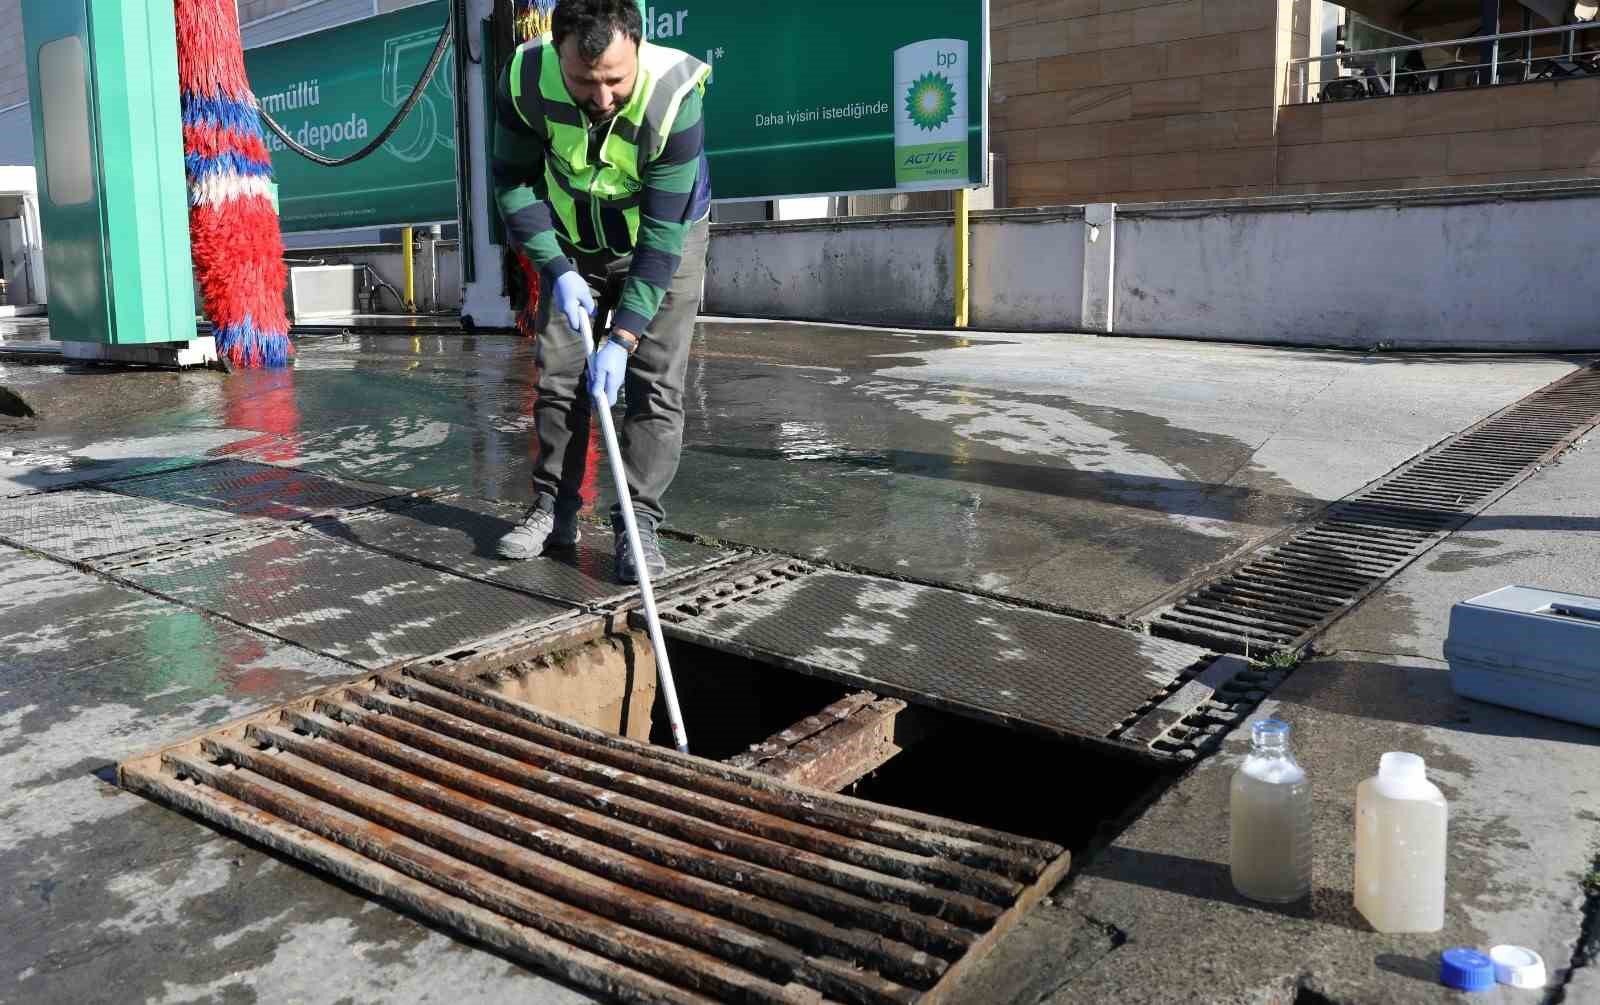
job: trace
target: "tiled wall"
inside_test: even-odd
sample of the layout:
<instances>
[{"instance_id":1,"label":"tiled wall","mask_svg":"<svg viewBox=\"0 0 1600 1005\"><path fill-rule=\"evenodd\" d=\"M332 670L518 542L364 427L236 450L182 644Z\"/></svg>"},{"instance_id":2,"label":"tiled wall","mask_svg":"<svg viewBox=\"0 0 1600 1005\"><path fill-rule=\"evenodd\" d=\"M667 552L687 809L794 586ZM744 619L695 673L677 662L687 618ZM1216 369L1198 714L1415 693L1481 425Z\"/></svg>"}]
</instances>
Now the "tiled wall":
<instances>
[{"instance_id":1,"label":"tiled wall","mask_svg":"<svg viewBox=\"0 0 1600 1005\"><path fill-rule=\"evenodd\" d=\"M994 148L1006 156L1010 206L1103 202L1136 202L1574 178L1600 175L1600 80L1592 78L1384 99L1278 107L1287 60L1309 55L1321 7L1305 0L993 0L993 82L990 108Z\"/></svg>"},{"instance_id":2,"label":"tiled wall","mask_svg":"<svg viewBox=\"0 0 1600 1005\"><path fill-rule=\"evenodd\" d=\"M1280 191L1292 193L1477 184L1600 176L1600 80L1593 77L1373 100L1290 106L1281 111L1277 173Z\"/></svg>"},{"instance_id":3,"label":"tiled wall","mask_svg":"<svg viewBox=\"0 0 1600 1005\"><path fill-rule=\"evenodd\" d=\"M21 9L21 0L0 0L0 109L5 109L28 101L28 87L23 56L24 50Z\"/></svg>"},{"instance_id":4,"label":"tiled wall","mask_svg":"<svg viewBox=\"0 0 1600 1005\"><path fill-rule=\"evenodd\" d=\"M1009 203L1014 206L1258 194L1272 186L1279 0L993 0L991 119L995 149L1007 157ZM1294 9L1309 10L1309 0L1283 0L1291 9L1284 22L1292 27Z\"/></svg>"}]
</instances>

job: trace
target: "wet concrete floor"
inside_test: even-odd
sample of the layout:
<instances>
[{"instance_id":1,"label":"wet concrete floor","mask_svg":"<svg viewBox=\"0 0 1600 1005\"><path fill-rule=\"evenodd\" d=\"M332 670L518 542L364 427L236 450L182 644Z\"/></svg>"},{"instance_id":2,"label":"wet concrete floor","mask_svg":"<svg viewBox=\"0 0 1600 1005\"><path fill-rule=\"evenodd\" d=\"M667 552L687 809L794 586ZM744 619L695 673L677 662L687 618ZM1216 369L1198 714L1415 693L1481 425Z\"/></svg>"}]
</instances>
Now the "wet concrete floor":
<instances>
[{"instance_id":1,"label":"wet concrete floor","mask_svg":"<svg viewBox=\"0 0 1600 1005\"><path fill-rule=\"evenodd\" d=\"M671 529L1113 617L1134 613L1193 576L1383 474L1422 449L1573 369L1574 359L1333 353L1070 336L914 334L787 324L733 322L702 324L690 368L687 429L681 471L667 501ZM28 399L41 418L14 424L0 462L0 495L58 484L90 465L137 465L167 454L235 456L413 488L451 487L477 498L523 500L529 496L535 373L530 345L509 336L361 335L303 339L294 370L232 374L83 371L0 362L0 383ZM589 493L599 490L599 464L590 464Z\"/></svg>"},{"instance_id":2,"label":"wet concrete floor","mask_svg":"<svg viewBox=\"0 0 1600 1005\"><path fill-rule=\"evenodd\" d=\"M676 530L1113 616L1125 615L1437 441L1573 369L1571 358L1374 356L1064 336L914 334L741 322L704 324L691 366L685 459L668 504ZM0 992L0 1001L458 1000L580 1001L583 997L108 784L115 760L355 673L355 667L163 603L135 590L13 548L0 548ZM410 488L450 488L484 499L527 499L535 377L529 344L507 336L361 334L303 339L294 370L222 374L67 369L0 351L0 384L26 398L37 419L0 418L0 498L208 458L256 460ZM0 326L0 346L49 348L40 326Z\"/></svg>"}]
</instances>

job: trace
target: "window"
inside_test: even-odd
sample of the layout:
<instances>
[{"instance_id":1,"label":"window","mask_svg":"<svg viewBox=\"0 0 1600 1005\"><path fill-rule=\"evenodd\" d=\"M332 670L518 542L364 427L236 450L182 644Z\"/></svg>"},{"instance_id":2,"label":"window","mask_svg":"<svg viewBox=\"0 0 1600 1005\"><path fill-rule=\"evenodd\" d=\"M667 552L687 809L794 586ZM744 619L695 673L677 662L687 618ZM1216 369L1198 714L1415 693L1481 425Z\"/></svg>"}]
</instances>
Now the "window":
<instances>
[{"instance_id":1,"label":"window","mask_svg":"<svg viewBox=\"0 0 1600 1005\"><path fill-rule=\"evenodd\" d=\"M80 205L93 199L93 153L90 142L86 68L81 40L74 35L48 42L40 48L38 57L48 196L58 206Z\"/></svg>"}]
</instances>

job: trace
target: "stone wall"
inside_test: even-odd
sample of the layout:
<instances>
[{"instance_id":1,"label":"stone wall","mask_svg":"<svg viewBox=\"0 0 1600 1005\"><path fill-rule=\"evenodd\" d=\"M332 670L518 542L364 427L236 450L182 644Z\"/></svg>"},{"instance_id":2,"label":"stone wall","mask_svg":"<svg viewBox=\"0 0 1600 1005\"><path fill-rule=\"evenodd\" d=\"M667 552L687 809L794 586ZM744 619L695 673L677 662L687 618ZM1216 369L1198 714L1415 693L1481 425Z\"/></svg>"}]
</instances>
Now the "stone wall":
<instances>
[{"instance_id":1,"label":"stone wall","mask_svg":"<svg viewBox=\"0 0 1600 1005\"><path fill-rule=\"evenodd\" d=\"M1591 77L1371 100L1288 106L1281 110L1277 172L1280 191L1288 193L1428 187L1600 176L1600 78Z\"/></svg>"},{"instance_id":2,"label":"stone wall","mask_svg":"<svg viewBox=\"0 0 1600 1005\"><path fill-rule=\"evenodd\" d=\"M1009 210L973 214L970 320L973 328L1163 336L1311 346L1595 351L1600 345L1593 320L1592 263L1600 258L1600 236L1590 224L1600 210L1600 184L1588 181L1334 195L1279 196L1244 200L1089 207L1088 227L1083 209ZM714 226L705 306L709 313L913 327L950 327L953 318L951 224L947 215L928 214L842 221Z\"/></svg>"},{"instance_id":3,"label":"stone wall","mask_svg":"<svg viewBox=\"0 0 1600 1005\"><path fill-rule=\"evenodd\" d=\"M1279 0L1034 0L993 0L991 118L994 148L1006 158L1008 202L1014 206L1252 195L1272 191L1274 166L1274 119L1279 40ZM1292 11L1311 9L1309 0L1285 1Z\"/></svg>"}]
</instances>

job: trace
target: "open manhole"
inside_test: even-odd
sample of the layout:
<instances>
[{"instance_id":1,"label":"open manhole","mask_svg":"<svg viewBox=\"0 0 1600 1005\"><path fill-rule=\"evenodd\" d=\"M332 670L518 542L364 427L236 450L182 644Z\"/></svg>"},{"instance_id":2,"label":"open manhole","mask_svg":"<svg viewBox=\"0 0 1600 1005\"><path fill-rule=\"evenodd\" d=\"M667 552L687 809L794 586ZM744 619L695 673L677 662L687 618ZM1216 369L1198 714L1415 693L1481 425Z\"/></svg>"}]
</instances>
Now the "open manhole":
<instances>
[{"instance_id":1,"label":"open manhole","mask_svg":"<svg viewBox=\"0 0 1600 1005\"><path fill-rule=\"evenodd\" d=\"M1172 776L1175 766L1101 745L1068 742L874 695L849 686L681 642L669 642L695 757L673 751L656 704L654 661L642 633L608 634L600 617L559 637L433 658L328 689L119 765L121 783L283 853L321 872L602 996L626 1001L919 1002L959 1000L962 975L1067 874L1073 848L1086 848ZM1065 802L1038 787L1064 770L1094 781Z\"/></svg>"}]
</instances>

